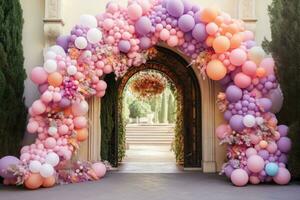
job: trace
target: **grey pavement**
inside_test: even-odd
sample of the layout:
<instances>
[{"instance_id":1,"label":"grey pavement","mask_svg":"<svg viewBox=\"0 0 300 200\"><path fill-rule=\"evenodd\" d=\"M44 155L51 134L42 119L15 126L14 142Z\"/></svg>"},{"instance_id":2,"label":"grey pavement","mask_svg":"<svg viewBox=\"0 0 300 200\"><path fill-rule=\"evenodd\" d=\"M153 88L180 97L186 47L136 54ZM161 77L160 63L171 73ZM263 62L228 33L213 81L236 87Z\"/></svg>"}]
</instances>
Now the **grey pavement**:
<instances>
[{"instance_id":1,"label":"grey pavement","mask_svg":"<svg viewBox=\"0 0 300 200\"><path fill-rule=\"evenodd\" d=\"M0 186L0 200L120 200L208 200L295 200L300 200L300 182L294 182L287 186L269 185L261 185L255 186L251 185L240 188L232 186L228 180L224 177L216 174L205 174L198 172L190 172L171 174L134 174L109 172L106 177L99 181L86 183L57 186L53 188L30 191L21 188Z\"/></svg>"}]
</instances>

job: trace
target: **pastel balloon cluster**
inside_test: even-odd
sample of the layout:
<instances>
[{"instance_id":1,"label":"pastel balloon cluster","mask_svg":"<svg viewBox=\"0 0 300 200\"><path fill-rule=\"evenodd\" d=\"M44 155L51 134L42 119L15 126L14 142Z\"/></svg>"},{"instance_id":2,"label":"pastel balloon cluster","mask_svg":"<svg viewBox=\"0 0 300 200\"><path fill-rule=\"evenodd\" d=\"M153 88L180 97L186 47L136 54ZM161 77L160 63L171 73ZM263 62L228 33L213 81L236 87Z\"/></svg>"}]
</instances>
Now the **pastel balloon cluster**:
<instances>
[{"instance_id":1,"label":"pastel balloon cluster","mask_svg":"<svg viewBox=\"0 0 300 200\"><path fill-rule=\"evenodd\" d=\"M222 143L228 143L228 156L229 162L224 165L223 171L232 181L236 186L243 186L249 182L255 184L262 182L274 180L277 184L287 184L290 179L290 174L286 168L287 154L291 147L291 141L287 136L288 128L283 125L277 126L278 122L274 113L278 112L282 106L283 98L274 73L275 63L271 57L265 57L265 53L261 47L256 46L253 33L246 30L242 21L233 19L229 15L214 8L201 8L187 0L130 0L125 8L113 1L107 4L105 12L96 16L86 15L81 16L77 25L71 30L70 35L58 37L56 45L49 48L44 55L45 59L43 66L35 67L30 74L30 78L38 87L41 94L40 98L33 103L29 110L30 117L27 127L27 132L38 135L35 143L22 148L20 162L27 166L32 178L25 185L29 188L34 188L31 183L41 183L40 178L49 179L55 175L57 165L72 158L78 149L80 143L86 140L88 136L88 124L87 120L88 106L87 99L93 96L104 97L107 85L103 80L104 75L114 72L118 78L125 74L128 68L141 65L149 59L154 46L164 43L191 58L191 63L195 64L202 72L212 80L219 81L225 91L218 96L218 103L226 121L216 129L216 134Z\"/></svg>"}]
</instances>

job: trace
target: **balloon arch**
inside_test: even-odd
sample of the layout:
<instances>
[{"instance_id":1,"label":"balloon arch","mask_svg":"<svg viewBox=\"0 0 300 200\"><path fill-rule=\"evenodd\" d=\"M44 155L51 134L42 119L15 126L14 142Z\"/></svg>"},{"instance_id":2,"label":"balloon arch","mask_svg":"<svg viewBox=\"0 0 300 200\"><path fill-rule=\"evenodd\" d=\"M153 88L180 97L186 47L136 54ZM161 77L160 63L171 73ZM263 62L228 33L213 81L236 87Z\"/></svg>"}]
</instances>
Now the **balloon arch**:
<instances>
[{"instance_id":1,"label":"balloon arch","mask_svg":"<svg viewBox=\"0 0 300 200\"><path fill-rule=\"evenodd\" d=\"M126 73L127 68L141 65L156 54L154 46L160 42L165 42L169 47L176 48L192 59L190 63L197 66L202 75L219 82L225 91L219 94L217 103L220 109L224 113L225 123L216 128L216 134L220 141L228 145L227 152L228 162L224 164L222 172L228 176L235 186L244 186L249 182L253 184L273 181L279 184L287 184L292 176L286 168L287 160L287 154L291 147L291 142L287 135L288 127L284 125L278 126L276 117L273 113L279 112L283 98L274 73L274 59L265 57L265 53L261 47L256 46L253 33L245 29L242 20L232 19L229 15L214 8L201 8L191 3L187 0L131 0L125 8L112 1L107 4L105 13L96 16L84 15L80 17L80 23L73 28L70 35L57 38L57 45L50 47L45 55L45 62L43 67L35 67L30 74L30 78L38 87L41 94L40 98L33 103L29 110L30 117L27 128L28 133L37 134L36 143L22 147L20 160L11 156L6 156L0 160L0 172L5 184L23 184L29 189L36 189L40 187L50 187L58 183L73 183L99 179L105 174L106 168L103 163L78 162L74 157L81 142L86 140L88 136L87 118L88 104L85 100L90 97L95 95L100 98L104 96L107 85L102 79L104 75L113 72L119 77Z\"/></svg>"}]
</instances>

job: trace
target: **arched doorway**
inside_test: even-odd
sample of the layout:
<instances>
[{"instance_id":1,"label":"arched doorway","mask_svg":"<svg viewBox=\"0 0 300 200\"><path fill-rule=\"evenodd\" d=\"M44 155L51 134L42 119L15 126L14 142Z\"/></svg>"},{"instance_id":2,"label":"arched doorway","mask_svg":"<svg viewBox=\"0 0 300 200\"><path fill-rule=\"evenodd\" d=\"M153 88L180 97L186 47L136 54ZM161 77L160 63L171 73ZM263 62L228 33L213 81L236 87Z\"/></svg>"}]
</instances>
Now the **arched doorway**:
<instances>
[{"instance_id":1,"label":"arched doorway","mask_svg":"<svg viewBox=\"0 0 300 200\"><path fill-rule=\"evenodd\" d=\"M119 103L121 99L124 88L129 79L135 74L141 71L149 69L160 71L168 76L175 85L181 96L183 121L183 125L182 132L184 144L184 167L201 167L202 155L202 144L201 111L201 97L200 88L197 77L195 76L194 71L189 65L185 59L175 52L166 48L157 46L156 48L158 52L156 57L147 61L147 63L137 67L130 68L124 76L116 81L114 75L110 75L105 78L106 82L110 82L107 94L103 99L102 102L105 106L101 111L101 124L102 132L101 157L108 160L114 167L118 167L118 163L120 124L120 113L122 110ZM108 127L107 119L113 123Z\"/></svg>"}]
</instances>

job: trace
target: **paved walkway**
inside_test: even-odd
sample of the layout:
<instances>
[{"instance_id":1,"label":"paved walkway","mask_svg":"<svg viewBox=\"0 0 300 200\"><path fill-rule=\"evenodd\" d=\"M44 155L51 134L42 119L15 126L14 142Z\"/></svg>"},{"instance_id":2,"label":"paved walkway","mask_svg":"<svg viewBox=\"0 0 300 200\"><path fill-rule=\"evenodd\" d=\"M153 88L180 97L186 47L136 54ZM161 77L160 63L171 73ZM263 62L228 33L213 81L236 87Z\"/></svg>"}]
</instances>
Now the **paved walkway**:
<instances>
[{"instance_id":1,"label":"paved walkway","mask_svg":"<svg viewBox=\"0 0 300 200\"><path fill-rule=\"evenodd\" d=\"M240 188L232 186L225 178L215 174L194 173L190 172L188 173L166 174L137 174L115 173L110 173L103 179L97 182L92 182L54 187L49 189L42 189L34 191L25 190L21 188L0 186L0 199L3 200L300 200L300 183L293 183L288 186L267 185L251 186Z\"/></svg>"}]
</instances>

